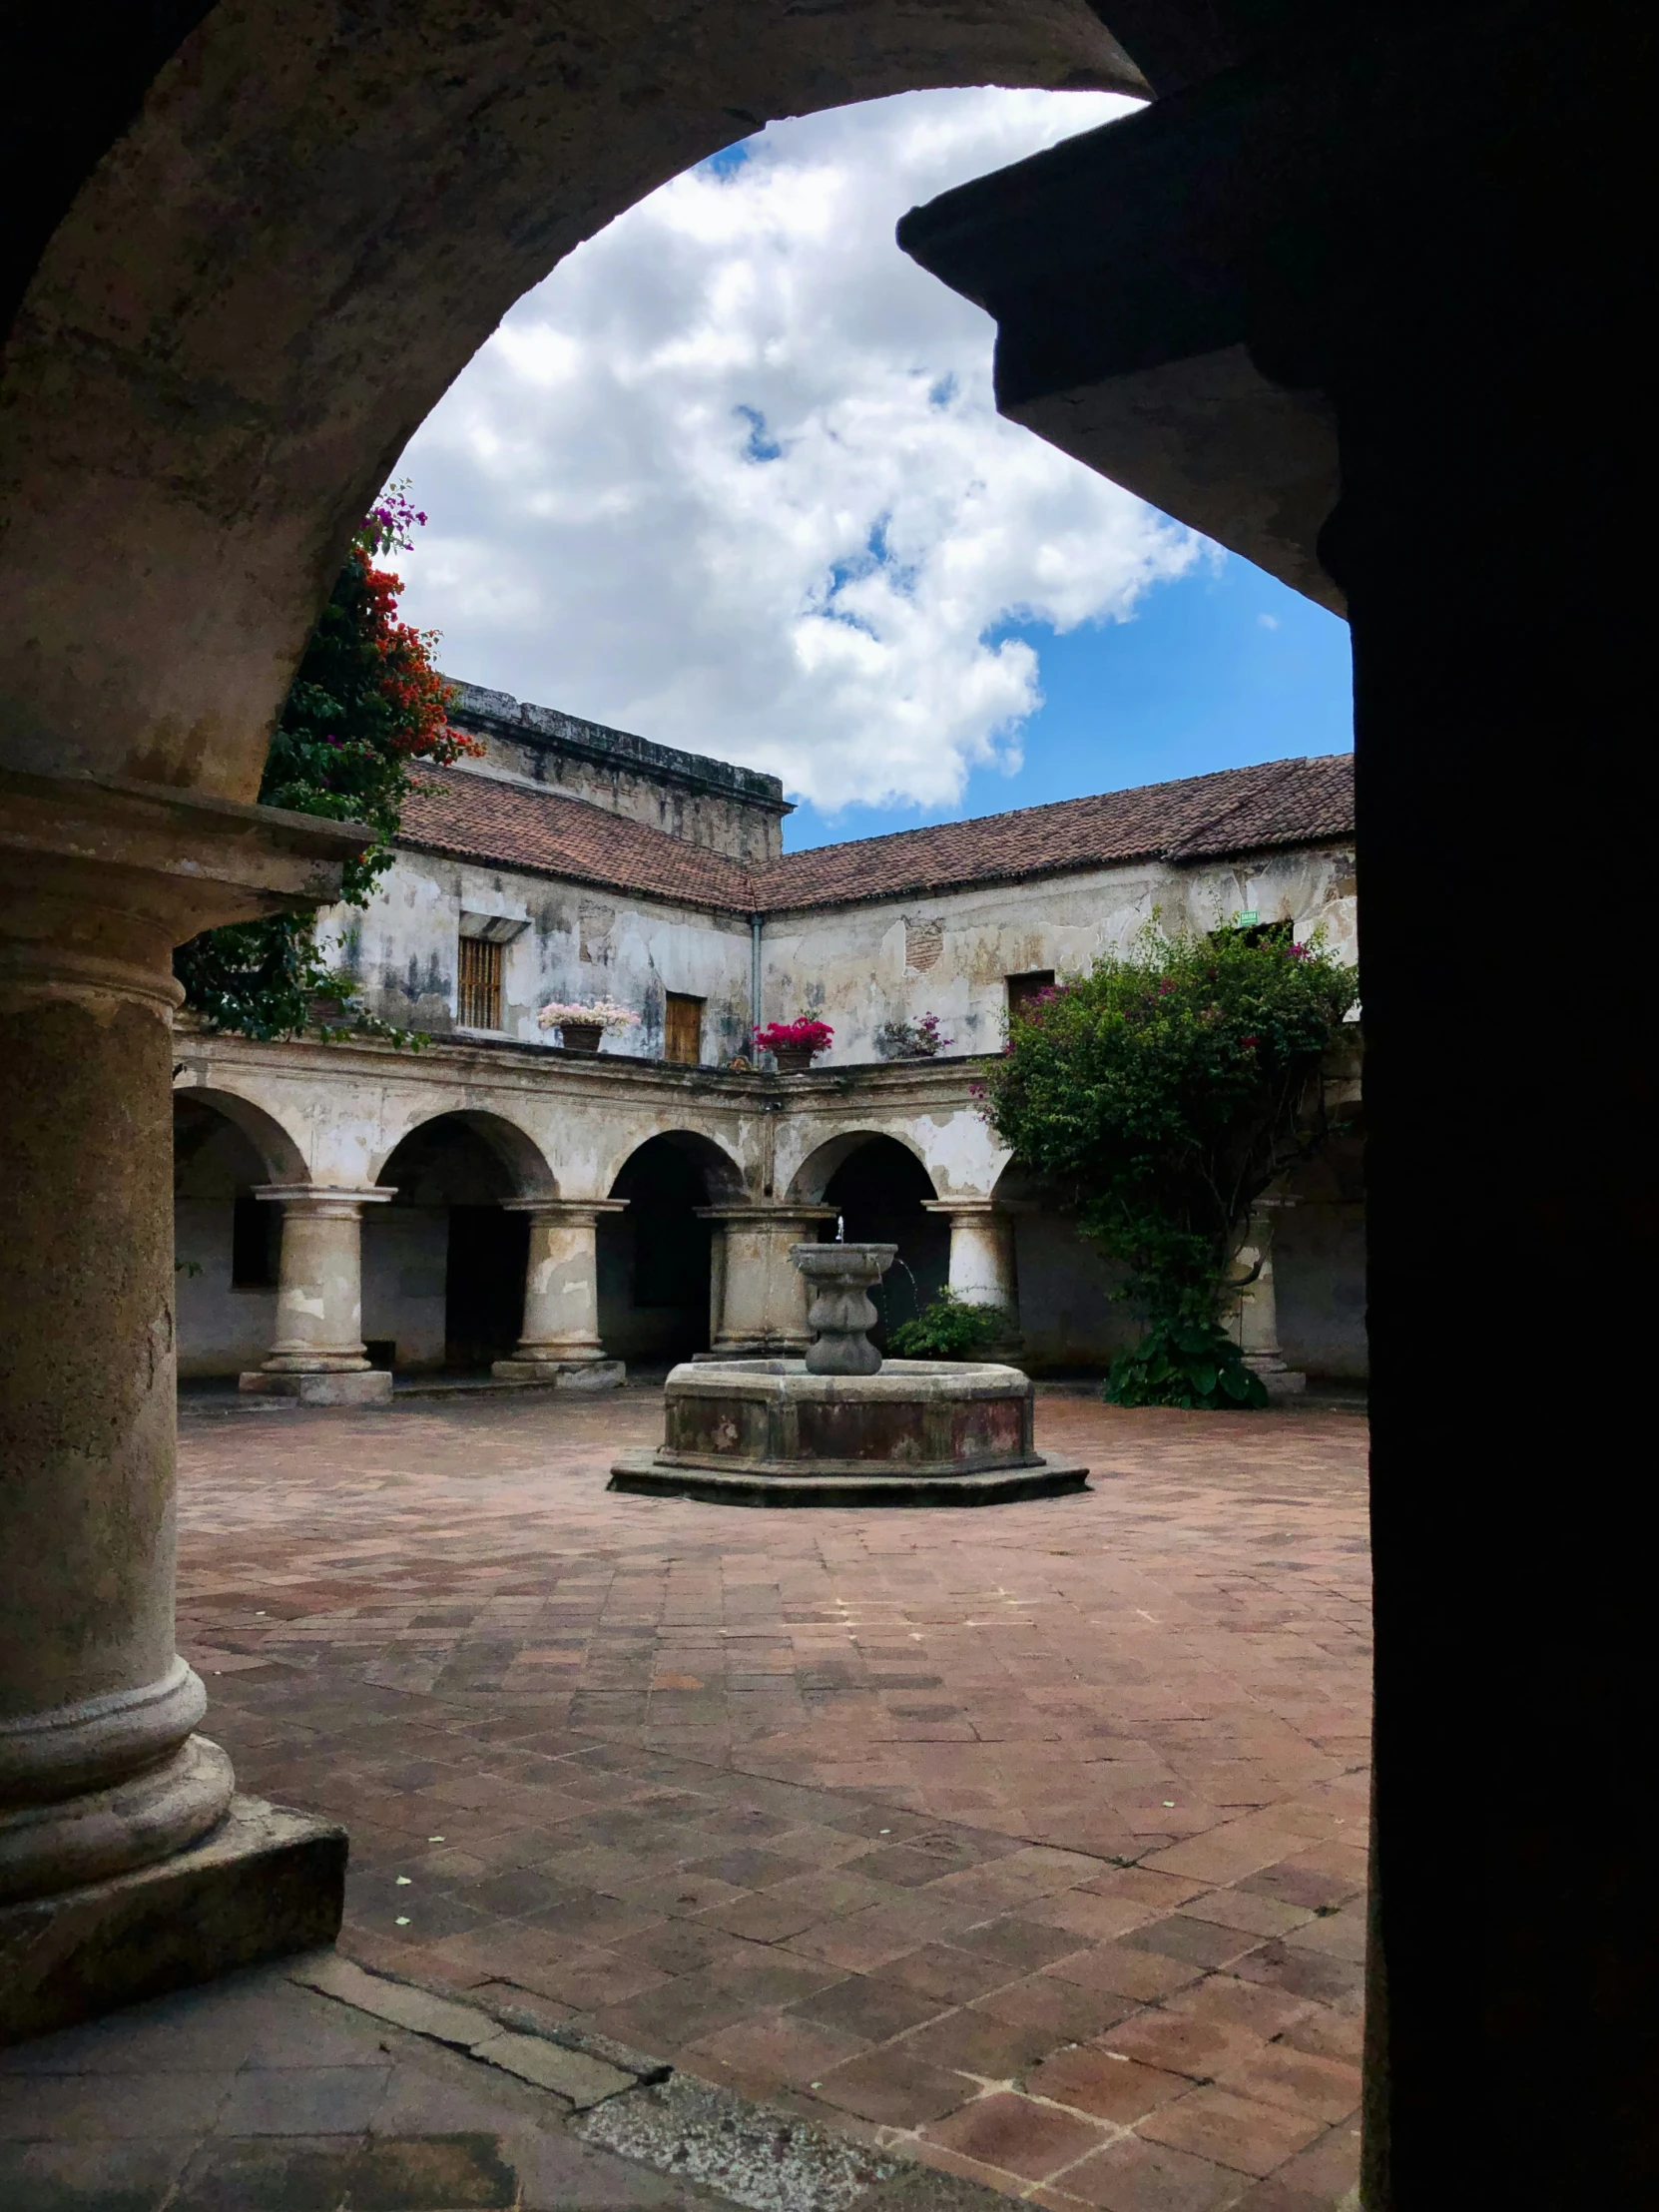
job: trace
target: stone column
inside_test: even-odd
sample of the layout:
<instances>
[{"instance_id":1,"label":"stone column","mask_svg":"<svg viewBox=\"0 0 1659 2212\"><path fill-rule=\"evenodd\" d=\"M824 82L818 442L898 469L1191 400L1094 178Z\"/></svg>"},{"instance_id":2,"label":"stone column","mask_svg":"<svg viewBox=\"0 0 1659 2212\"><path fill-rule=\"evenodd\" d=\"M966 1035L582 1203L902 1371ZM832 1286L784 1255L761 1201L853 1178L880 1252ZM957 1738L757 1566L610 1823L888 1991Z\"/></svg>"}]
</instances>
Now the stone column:
<instances>
[{"instance_id":1,"label":"stone column","mask_svg":"<svg viewBox=\"0 0 1659 2212\"><path fill-rule=\"evenodd\" d=\"M337 1925L344 1839L295 1817L234 1807L231 1761L195 1730L207 1707L203 1684L176 1653L174 1637L175 1337L171 1197L172 946L204 926L335 892L338 855L362 842L356 830L129 783L111 786L0 771L0 2042L306 1941L328 1940Z\"/></svg>"},{"instance_id":2,"label":"stone column","mask_svg":"<svg viewBox=\"0 0 1659 2212\"><path fill-rule=\"evenodd\" d=\"M627 1376L624 1363L606 1358L599 1336L595 1226L600 1216L622 1213L627 1200L564 1201L536 1198L506 1201L506 1209L529 1215L529 1238L521 1340L510 1358L493 1363L492 1374L503 1381L548 1382L565 1389L603 1389L620 1385Z\"/></svg>"},{"instance_id":3,"label":"stone column","mask_svg":"<svg viewBox=\"0 0 1659 2212\"><path fill-rule=\"evenodd\" d=\"M1258 1198L1234 1258L1235 1279L1259 1267L1259 1274L1239 1292L1231 1331L1243 1354L1244 1364L1261 1379L1271 1397L1297 1395L1306 1389L1307 1375L1287 1368L1279 1346L1273 1245L1277 1217L1295 1201L1281 1197Z\"/></svg>"},{"instance_id":4,"label":"stone column","mask_svg":"<svg viewBox=\"0 0 1659 2212\"><path fill-rule=\"evenodd\" d=\"M1011 1315L1018 1315L1012 1219L991 1199L960 1197L924 1202L924 1211L948 1217L950 1228L948 1287L962 1303L1005 1308Z\"/></svg>"},{"instance_id":5,"label":"stone column","mask_svg":"<svg viewBox=\"0 0 1659 2212\"><path fill-rule=\"evenodd\" d=\"M315 1185L259 1187L256 1196L283 1208L276 1314L276 1338L263 1369L243 1374L239 1385L244 1392L290 1396L312 1405L389 1403L394 1388L391 1374L370 1368L361 1336L361 1220L364 1206L389 1202L395 1193L389 1188L352 1189Z\"/></svg>"},{"instance_id":6,"label":"stone column","mask_svg":"<svg viewBox=\"0 0 1659 2212\"><path fill-rule=\"evenodd\" d=\"M700 1208L700 1217L715 1223L719 1235L712 1269L716 1310L711 1317L712 1358L802 1357L813 1338L807 1323L808 1286L789 1258L794 1245L816 1238L819 1224L836 1218L833 1206L783 1202Z\"/></svg>"}]
</instances>

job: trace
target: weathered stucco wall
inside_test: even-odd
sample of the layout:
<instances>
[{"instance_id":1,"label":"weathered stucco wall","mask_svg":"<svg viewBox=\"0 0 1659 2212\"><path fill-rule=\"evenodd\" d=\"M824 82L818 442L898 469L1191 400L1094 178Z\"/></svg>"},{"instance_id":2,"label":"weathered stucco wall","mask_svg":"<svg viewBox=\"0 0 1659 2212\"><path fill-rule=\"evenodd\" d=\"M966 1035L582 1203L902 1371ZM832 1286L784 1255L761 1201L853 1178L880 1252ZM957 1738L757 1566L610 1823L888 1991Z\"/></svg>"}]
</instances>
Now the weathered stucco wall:
<instances>
[{"instance_id":1,"label":"weathered stucco wall","mask_svg":"<svg viewBox=\"0 0 1659 2212\"><path fill-rule=\"evenodd\" d=\"M479 772L558 791L744 862L760 864L781 855L783 817L792 811L778 779L708 757L693 755L477 686L456 683L449 721L484 744Z\"/></svg>"},{"instance_id":2,"label":"weathered stucco wall","mask_svg":"<svg viewBox=\"0 0 1659 2212\"><path fill-rule=\"evenodd\" d=\"M522 932L503 948L503 1035L527 1043L551 1041L536 1027L536 1009L552 999L585 1000L610 996L641 1015L640 1027L608 1036L605 1052L650 1060L662 1056L666 994L683 993L705 999L704 1061L715 1065L747 1049L750 1029L751 953L747 921L505 869L486 868L413 852L400 852L365 909L328 908L318 930L368 1009L389 1021L440 1036L455 1028L459 929L463 911L523 922Z\"/></svg>"},{"instance_id":3,"label":"weathered stucco wall","mask_svg":"<svg viewBox=\"0 0 1659 2212\"><path fill-rule=\"evenodd\" d=\"M1354 852L1336 844L1187 867L1147 862L905 899L771 915L763 923L762 1018L770 1022L809 1013L829 1021L835 1035L822 1067L872 1062L881 1025L937 1013L957 1055L993 1051L1003 1042L1008 977L1036 969L1075 974L1105 952L1120 950L1155 915L1167 929L1211 929L1247 910L1307 933L1323 925L1333 949L1352 960L1358 951ZM653 1060L664 1051L664 997L671 991L705 999L703 1058L714 1066L750 1049L751 939L746 918L402 850L364 910L335 907L322 916L321 932L370 1010L398 1024L446 1035L455 1026L457 945L463 911L520 921L524 930L503 952L503 1036L536 1042L535 1009L552 998L612 997L642 1015L640 1027L607 1038L605 1052Z\"/></svg>"},{"instance_id":4,"label":"weathered stucco wall","mask_svg":"<svg viewBox=\"0 0 1659 2212\"><path fill-rule=\"evenodd\" d=\"M957 1052L994 1052L1004 1039L1007 976L1048 968L1062 975L1087 969L1100 954L1121 949L1155 913L1167 929L1209 929L1253 909L1265 922L1290 921L1304 935L1323 922L1333 951L1356 957L1357 905L1353 848L1334 844L1180 868L1156 861L863 905L768 916L765 931L764 1001L768 1020L810 1013L830 1022L836 1034L823 1065L851 1065L876 1058L875 1035L883 1023L937 1013Z\"/></svg>"}]
</instances>

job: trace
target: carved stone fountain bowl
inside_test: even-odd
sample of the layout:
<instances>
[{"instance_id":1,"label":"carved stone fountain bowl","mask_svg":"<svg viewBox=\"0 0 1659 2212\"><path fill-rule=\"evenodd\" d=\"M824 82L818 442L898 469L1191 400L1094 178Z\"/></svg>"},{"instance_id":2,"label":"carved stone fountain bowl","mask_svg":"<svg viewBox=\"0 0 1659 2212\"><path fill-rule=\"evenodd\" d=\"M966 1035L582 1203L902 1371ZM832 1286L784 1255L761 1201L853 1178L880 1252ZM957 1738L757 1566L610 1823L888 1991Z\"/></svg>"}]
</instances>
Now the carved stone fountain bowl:
<instances>
[{"instance_id":1,"label":"carved stone fountain bowl","mask_svg":"<svg viewBox=\"0 0 1659 2212\"><path fill-rule=\"evenodd\" d=\"M747 1504L967 1504L1009 1501L1083 1487L1087 1468L1033 1448L1033 1384L1024 1373L1007 1365L888 1360L872 1375L814 1375L802 1359L737 1359L684 1364L671 1371L665 1386L665 1435L662 1447L626 1452L613 1469L612 1488Z\"/></svg>"}]
</instances>

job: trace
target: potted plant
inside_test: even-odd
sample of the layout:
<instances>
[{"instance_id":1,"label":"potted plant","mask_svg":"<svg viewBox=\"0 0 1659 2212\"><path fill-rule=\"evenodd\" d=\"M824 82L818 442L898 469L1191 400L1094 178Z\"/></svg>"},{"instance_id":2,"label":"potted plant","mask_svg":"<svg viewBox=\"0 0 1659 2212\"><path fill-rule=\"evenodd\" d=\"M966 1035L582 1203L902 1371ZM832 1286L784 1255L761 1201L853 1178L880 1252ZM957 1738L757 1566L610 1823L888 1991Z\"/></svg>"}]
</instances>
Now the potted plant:
<instances>
[{"instance_id":1,"label":"potted plant","mask_svg":"<svg viewBox=\"0 0 1659 2212\"><path fill-rule=\"evenodd\" d=\"M772 1023L756 1030L754 1034L758 1049L774 1054L779 1073L789 1074L808 1071L815 1055L829 1048L833 1033L830 1025L803 1015L790 1023Z\"/></svg>"},{"instance_id":2,"label":"potted plant","mask_svg":"<svg viewBox=\"0 0 1659 2212\"><path fill-rule=\"evenodd\" d=\"M638 1014L607 998L584 1002L551 1001L538 1010L537 1023L543 1029L558 1028L562 1046L569 1051L592 1054L598 1053L603 1035L638 1025L640 1018Z\"/></svg>"},{"instance_id":3,"label":"potted plant","mask_svg":"<svg viewBox=\"0 0 1659 2212\"><path fill-rule=\"evenodd\" d=\"M928 1010L913 1023L905 1020L891 1020L881 1025L874 1038L876 1051L883 1059L892 1060L934 1057L955 1041L942 1033L939 1015Z\"/></svg>"}]
</instances>

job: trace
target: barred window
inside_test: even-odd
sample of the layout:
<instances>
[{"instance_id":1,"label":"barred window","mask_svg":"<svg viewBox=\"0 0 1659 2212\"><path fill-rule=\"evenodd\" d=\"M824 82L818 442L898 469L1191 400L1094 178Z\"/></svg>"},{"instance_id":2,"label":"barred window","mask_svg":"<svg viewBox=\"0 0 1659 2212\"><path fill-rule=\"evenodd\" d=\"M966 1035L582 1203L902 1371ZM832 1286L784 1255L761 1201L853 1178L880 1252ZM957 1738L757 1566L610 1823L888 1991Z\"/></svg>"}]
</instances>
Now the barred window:
<instances>
[{"instance_id":1,"label":"barred window","mask_svg":"<svg viewBox=\"0 0 1659 2212\"><path fill-rule=\"evenodd\" d=\"M466 1029L499 1030L502 1024L502 944L468 934L459 938L458 1025Z\"/></svg>"}]
</instances>

